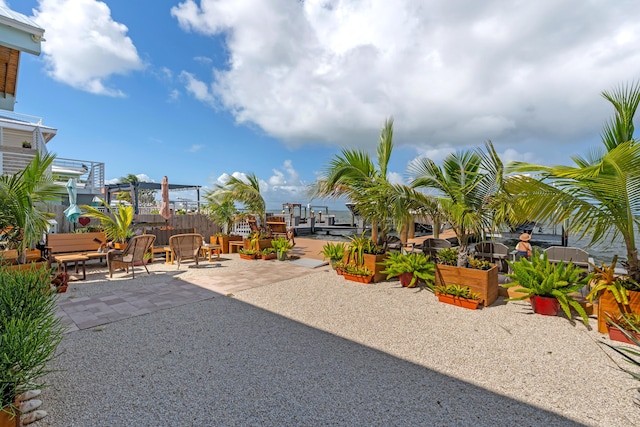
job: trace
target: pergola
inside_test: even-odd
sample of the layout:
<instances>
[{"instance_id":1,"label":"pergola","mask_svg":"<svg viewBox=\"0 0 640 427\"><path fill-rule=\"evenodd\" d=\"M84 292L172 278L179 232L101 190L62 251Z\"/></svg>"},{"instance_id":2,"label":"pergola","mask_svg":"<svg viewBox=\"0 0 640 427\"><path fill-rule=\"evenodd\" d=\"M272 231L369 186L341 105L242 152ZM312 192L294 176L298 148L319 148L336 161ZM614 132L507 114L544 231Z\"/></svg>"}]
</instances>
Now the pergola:
<instances>
[{"instance_id":1,"label":"pergola","mask_svg":"<svg viewBox=\"0 0 640 427\"><path fill-rule=\"evenodd\" d=\"M134 207L134 213L139 214L138 194L139 190L161 190L161 183L141 182L137 182L131 183L127 182L125 183L109 184L105 185L105 196L107 205L111 205L112 195L121 192L133 192L132 203ZM200 192L201 186L193 185L169 184L169 191L196 191L197 197L197 208L200 209Z\"/></svg>"}]
</instances>

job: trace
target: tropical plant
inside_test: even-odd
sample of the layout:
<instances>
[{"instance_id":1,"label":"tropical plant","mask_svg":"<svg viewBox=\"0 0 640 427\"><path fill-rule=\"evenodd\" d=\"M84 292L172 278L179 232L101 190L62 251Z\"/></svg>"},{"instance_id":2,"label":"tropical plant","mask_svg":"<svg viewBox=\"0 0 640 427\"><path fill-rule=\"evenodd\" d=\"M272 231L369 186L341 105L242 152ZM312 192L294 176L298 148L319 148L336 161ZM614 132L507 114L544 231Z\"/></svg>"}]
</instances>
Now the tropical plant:
<instances>
[{"instance_id":1,"label":"tropical plant","mask_svg":"<svg viewBox=\"0 0 640 427\"><path fill-rule=\"evenodd\" d=\"M85 205L81 208L85 211L86 216L98 219L100 221L105 233L106 238L117 243L125 243L128 238L132 237L134 233L131 227L134 216L134 210L133 206L126 206L121 203L117 206L117 209L113 209L103 201L101 201L102 205L107 212L104 212L92 206Z\"/></svg>"},{"instance_id":2,"label":"tropical plant","mask_svg":"<svg viewBox=\"0 0 640 427\"><path fill-rule=\"evenodd\" d=\"M156 191L152 189L142 189L138 188L140 183L145 181L141 181L135 174L129 174L125 176L120 178L119 181L121 183L129 183L135 188L137 192L138 202L141 204L155 204L155 199ZM130 191L122 191L117 193L116 198L117 200L125 202L125 201L133 204L132 195Z\"/></svg>"},{"instance_id":3,"label":"tropical plant","mask_svg":"<svg viewBox=\"0 0 640 427\"><path fill-rule=\"evenodd\" d=\"M352 275L361 276L372 276L374 273L366 267L353 265L354 264L346 264L344 267L344 272Z\"/></svg>"},{"instance_id":4,"label":"tropical plant","mask_svg":"<svg viewBox=\"0 0 640 427\"><path fill-rule=\"evenodd\" d=\"M623 313L616 316L612 316L607 314L607 323L614 325L620 329L633 332L640 330L640 314L636 313Z\"/></svg>"},{"instance_id":5,"label":"tropical plant","mask_svg":"<svg viewBox=\"0 0 640 427\"><path fill-rule=\"evenodd\" d=\"M254 249L250 249L240 248L238 251L238 253L246 255L256 255L257 251Z\"/></svg>"},{"instance_id":6,"label":"tropical plant","mask_svg":"<svg viewBox=\"0 0 640 427\"><path fill-rule=\"evenodd\" d=\"M449 284L447 285L441 285L435 286L434 290L436 294L440 294L449 295L456 297L474 300L478 300L481 298L480 294L471 291L470 287L457 284Z\"/></svg>"},{"instance_id":7,"label":"tropical plant","mask_svg":"<svg viewBox=\"0 0 640 427\"><path fill-rule=\"evenodd\" d=\"M599 297L603 292L608 291L613 295L617 303L625 305L629 305L629 295L627 290L623 285L624 281L615 273L615 267L618 256L615 255L610 265L604 264L600 267L590 262L590 264L594 271L591 283L590 282L591 290L586 298L591 302Z\"/></svg>"},{"instance_id":8,"label":"tropical plant","mask_svg":"<svg viewBox=\"0 0 640 427\"><path fill-rule=\"evenodd\" d=\"M566 264L562 262L555 264L549 261L546 251L541 256L538 250L534 250L531 260L524 258L514 262L508 261L513 273L506 274L514 281L503 285L506 288L520 286L515 291L524 294L521 296L513 297L506 300L521 300L536 296L556 298L567 317L571 320L571 307L579 314L586 326L588 326L588 317L583 307L568 294L578 291L588 284L592 277L592 273L584 275L584 271L570 262Z\"/></svg>"},{"instance_id":9,"label":"tropical plant","mask_svg":"<svg viewBox=\"0 0 640 427\"><path fill-rule=\"evenodd\" d=\"M431 285L435 280L435 264L428 259L430 258L422 253L410 253L404 254L400 252L390 252L385 259L379 264L385 267L385 270L381 271L382 274L387 274L387 279L399 276L405 273L411 273L413 276L407 287L415 287L419 280L424 281L427 285Z\"/></svg>"},{"instance_id":10,"label":"tropical plant","mask_svg":"<svg viewBox=\"0 0 640 427\"><path fill-rule=\"evenodd\" d=\"M437 263L443 265L456 266L458 263L458 248L443 248L438 251L436 257Z\"/></svg>"},{"instance_id":11,"label":"tropical plant","mask_svg":"<svg viewBox=\"0 0 640 427\"><path fill-rule=\"evenodd\" d=\"M478 259L474 257L469 257L468 260L468 267L474 269L485 270L489 270L496 264L494 264L487 260L484 260Z\"/></svg>"},{"instance_id":12,"label":"tropical plant","mask_svg":"<svg viewBox=\"0 0 640 427\"><path fill-rule=\"evenodd\" d=\"M7 249L18 249L18 261L24 264L26 257L26 250L40 240L50 224L46 221L54 215L45 211L45 203L59 201L65 191L64 187L54 183L50 170L55 156L50 154L44 155L38 153L28 165L21 171L13 175L0 175L0 228L3 232L8 243Z\"/></svg>"},{"instance_id":13,"label":"tropical plant","mask_svg":"<svg viewBox=\"0 0 640 427\"><path fill-rule=\"evenodd\" d=\"M225 199L222 194L217 194L214 192L209 192L204 195L205 202L207 202L205 206L205 211L210 219L222 227L224 233L227 234L232 230L233 224L237 217L239 212L235 205L234 201L230 199Z\"/></svg>"},{"instance_id":14,"label":"tropical plant","mask_svg":"<svg viewBox=\"0 0 640 427\"><path fill-rule=\"evenodd\" d=\"M333 267L337 261L343 260L346 252L346 244L343 242L339 242L333 243L328 241L323 247L322 251L319 252L325 259L329 259Z\"/></svg>"},{"instance_id":15,"label":"tropical plant","mask_svg":"<svg viewBox=\"0 0 640 427\"><path fill-rule=\"evenodd\" d=\"M393 187L388 180L388 167L393 147L393 118L388 118L381 131L379 143L377 147L377 168L368 153L360 150L343 149L340 155L335 156L329 163L324 172L323 176L318 179L314 185L311 193L311 197L328 197L337 198L346 196L355 204L355 208L363 218L371 222L372 238L373 242L385 242L394 216L400 212L399 217L406 217L407 208L403 205L396 203L392 196Z\"/></svg>"},{"instance_id":16,"label":"tropical plant","mask_svg":"<svg viewBox=\"0 0 640 427\"><path fill-rule=\"evenodd\" d=\"M356 265L361 267L364 263L364 254L380 254L384 253L384 249L375 244L372 239L365 237L364 231L361 235L349 237L349 242L346 249L347 257L347 263Z\"/></svg>"},{"instance_id":17,"label":"tropical plant","mask_svg":"<svg viewBox=\"0 0 640 427\"><path fill-rule=\"evenodd\" d=\"M289 251L293 247L292 245L286 238L282 237L278 237L274 239L273 239L271 243L272 247L275 248L278 253L285 253Z\"/></svg>"},{"instance_id":18,"label":"tropical plant","mask_svg":"<svg viewBox=\"0 0 640 427\"><path fill-rule=\"evenodd\" d=\"M234 207L236 202L242 205L247 214L258 216L260 220L260 224L264 226L266 219L266 204L260 189L260 182L258 178L255 174L251 173L243 177L229 176L226 182L222 185L217 185L215 189L205 195L206 199L214 204L223 205L226 211L225 215L229 216L232 209L229 203L233 203Z\"/></svg>"},{"instance_id":19,"label":"tropical plant","mask_svg":"<svg viewBox=\"0 0 640 427\"><path fill-rule=\"evenodd\" d=\"M16 414L17 409L15 405L16 397L24 392L45 387L44 377L50 370L47 365L55 356L57 347L63 336L64 328L56 314L55 294L50 288L50 270L46 268L32 268L26 270L12 271L0 267L0 341L0 408Z\"/></svg>"},{"instance_id":20,"label":"tropical plant","mask_svg":"<svg viewBox=\"0 0 640 427\"><path fill-rule=\"evenodd\" d=\"M633 120L640 101L640 83L627 86L622 85L610 92L602 92L603 97L611 103L615 110L613 118L605 124L601 136L604 148L590 150L586 157L576 156L572 158L576 166L547 166L516 162L510 164L510 170L523 173L537 173L533 176L518 175L509 180L508 187L512 194L518 194L517 203L525 214L540 221L556 224L564 223L567 231L582 237L590 236L590 245L606 240L611 241L621 237L626 247L627 254L628 274L636 281L640 281L640 268L635 238L639 234L640 216L640 205L637 201L640 194L640 146L633 138L634 129Z\"/></svg>"},{"instance_id":21,"label":"tropical plant","mask_svg":"<svg viewBox=\"0 0 640 427\"><path fill-rule=\"evenodd\" d=\"M497 228L501 224L516 216L510 202L510 196L504 186L503 165L490 141L485 144L485 150L478 149L450 154L445 158L441 168L433 160L426 158L419 159L410 165L411 183L412 187L430 189L439 192L438 202L439 210L455 232L459 248L457 265L464 268L467 263L468 246L471 236L484 236L485 231Z\"/></svg>"},{"instance_id":22,"label":"tropical plant","mask_svg":"<svg viewBox=\"0 0 640 427\"><path fill-rule=\"evenodd\" d=\"M265 248L260 251L262 253L260 254L266 255L273 254L277 252L277 249L273 247L269 247Z\"/></svg>"}]
</instances>

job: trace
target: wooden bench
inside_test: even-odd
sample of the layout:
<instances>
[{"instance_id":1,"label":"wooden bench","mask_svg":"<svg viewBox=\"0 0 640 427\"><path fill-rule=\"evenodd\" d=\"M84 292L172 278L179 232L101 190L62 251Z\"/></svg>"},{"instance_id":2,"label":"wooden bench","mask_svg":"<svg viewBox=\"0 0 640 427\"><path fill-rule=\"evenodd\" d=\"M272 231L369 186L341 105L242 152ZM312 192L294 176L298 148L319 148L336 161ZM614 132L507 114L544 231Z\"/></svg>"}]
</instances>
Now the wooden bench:
<instances>
[{"instance_id":1,"label":"wooden bench","mask_svg":"<svg viewBox=\"0 0 640 427\"><path fill-rule=\"evenodd\" d=\"M155 228L150 230L145 231L145 234L152 234L156 236L154 243L151 248L151 258L148 262L153 262L154 260L155 254L161 253L165 253L166 255L170 255L170 250L168 250L170 237L177 234L187 234L196 233L195 228L179 229L165 229ZM172 263L169 258L165 258L167 263Z\"/></svg>"},{"instance_id":2,"label":"wooden bench","mask_svg":"<svg viewBox=\"0 0 640 427\"><path fill-rule=\"evenodd\" d=\"M86 256L89 259L106 259L106 251L98 251L107 240L104 232L89 232L87 233L70 233L48 234L45 249L45 257L49 265L53 262L56 262L56 257L62 257L72 255Z\"/></svg>"}]
</instances>

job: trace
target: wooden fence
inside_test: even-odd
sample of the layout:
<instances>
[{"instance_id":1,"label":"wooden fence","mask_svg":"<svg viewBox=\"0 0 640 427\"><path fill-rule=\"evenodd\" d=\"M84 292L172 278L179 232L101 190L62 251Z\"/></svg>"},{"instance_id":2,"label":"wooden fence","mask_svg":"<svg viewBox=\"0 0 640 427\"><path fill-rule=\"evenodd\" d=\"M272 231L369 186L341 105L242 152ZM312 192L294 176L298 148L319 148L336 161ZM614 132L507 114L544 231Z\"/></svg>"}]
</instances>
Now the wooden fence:
<instances>
[{"instance_id":1,"label":"wooden fence","mask_svg":"<svg viewBox=\"0 0 640 427\"><path fill-rule=\"evenodd\" d=\"M191 229L195 228L196 232L200 234L204 237L207 243L210 236L221 231L221 227L210 220L206 215L198 214L172 215L170 219L166 220L159 215L148 214L134 215L134 223L133 227L136 232L141 232L152 228L163 227L172 227L176 229L182 229L186 228ZM73 232L86 226L99 226L101 221L91 218L89 223L84 225L71 223L65 218L64 211L68 206L58 205L47 205L46 211L56 214L54 218L57 222L57 233L66 233Z\"/></svg>"}]
</instances>

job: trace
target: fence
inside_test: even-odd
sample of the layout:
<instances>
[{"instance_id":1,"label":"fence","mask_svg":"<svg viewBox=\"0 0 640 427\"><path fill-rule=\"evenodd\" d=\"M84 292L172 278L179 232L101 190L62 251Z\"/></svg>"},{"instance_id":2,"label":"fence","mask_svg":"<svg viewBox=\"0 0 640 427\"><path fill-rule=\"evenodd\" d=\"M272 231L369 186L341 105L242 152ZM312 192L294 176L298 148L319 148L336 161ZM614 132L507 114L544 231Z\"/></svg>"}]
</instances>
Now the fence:
<instances>
[{"instance_id":1,"label":"fence","mask_svg":"<svg viewBox=\"0 0 640 427\"><path fill-rule=\"evenodd\" d=\"M208 241L210 236L221 231L221 227L210 220L206 215L198 214L172 215L167 221L162 216L150 214L134 215L134 225L133 227L136 232L158 227L172 227L176 229L191 229L195 228L196 232L200 234ZM56 214L54 218L57 222L57 233L64 233L72 232L85 226L99 226L101 221L91 218L87 224L71 223L65 218L64 211L68 206L58 205L47 205L46 211Z\"/></svg>"}]
</instances>

